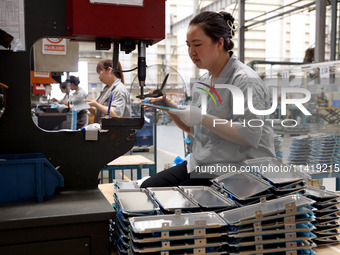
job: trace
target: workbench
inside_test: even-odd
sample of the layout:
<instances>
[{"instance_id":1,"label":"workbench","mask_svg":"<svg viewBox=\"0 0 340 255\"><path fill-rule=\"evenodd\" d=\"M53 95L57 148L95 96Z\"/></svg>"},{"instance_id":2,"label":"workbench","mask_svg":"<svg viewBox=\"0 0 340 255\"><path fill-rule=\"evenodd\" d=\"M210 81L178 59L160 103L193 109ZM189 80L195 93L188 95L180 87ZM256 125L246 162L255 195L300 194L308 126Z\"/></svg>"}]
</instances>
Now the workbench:
<instances>
[{"instance_id":1,"label":"workbench","mask_svg":"<svg viewBox=\"0 0 340 255\"><path fill-rule=\"evenodd\" d=\"M111 184L115 178L116 180L115 171L118 170L122 170L122 176L124 176L124 170L130 170L131 176L131 180L133 180L133 172L132 172L135 168L137 171L137 180L141 179L142 177L142 169L145 168L149 169L149 176L151 176L155 174L155 162L152 161L141 155L127 155L125 156L121 156L107 164L102 170L101 168L101 183L103 183L103 171L108 171L109 173L109 181Z\"/></svg>"},{"instance_id":2,"label":"workbench","mask_svg":"<svg viewBox=\"0 0 340 255\"><path fill-rule=\"evenodd\" d=\"M110 253L109 242L109 219L115 218L116 214L112 206L107 200L99 189L93 189L89 190L63 191L55 195L52 199L40 203L34 202L6 205L0 205L0 255L38 255L42 254L55 255L104 255Z\"/></svg>"}]
</instances>

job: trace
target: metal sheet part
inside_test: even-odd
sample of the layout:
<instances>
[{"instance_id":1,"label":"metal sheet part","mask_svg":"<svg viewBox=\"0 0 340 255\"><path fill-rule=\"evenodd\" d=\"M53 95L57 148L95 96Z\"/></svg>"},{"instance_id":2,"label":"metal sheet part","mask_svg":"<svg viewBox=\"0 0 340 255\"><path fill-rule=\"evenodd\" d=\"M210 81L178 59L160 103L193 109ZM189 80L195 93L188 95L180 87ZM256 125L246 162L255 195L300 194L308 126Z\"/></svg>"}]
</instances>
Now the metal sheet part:
<instances>
[{"instance_id":1,"label":"metal sheet part","mask_svg":"<svg viewBox=\"0 0 340 255\"><path fill-rule=\"evenodd\" d=\"M171 242L169 241L160 243L159 245L156 241L156 243L153 243L148 246L141 244L130 242L130 247L134 252L141 253L147 253L168 251L172 251L184 249L191 249L200 248L200 249L205 252L200 254L206 254L206 248L211 247L211 248L218 247L219 247L224 244L219 240L201 239L185 239L183 243L175 241Z\"/></svg>"},{"instance_id":2,"label":"metal sheet part","mask_svg":"<svg viewBox=\"0 0 340 255\"><path fill-rule=\"evenodd\" d=\"M216 178L212 181L221 186L225 189L233 194L237 199L242 200L248 199L256 195L266 191L272 187L269 183L249 173L230 173L223 175Z\"/></svg>"},{"instance_id":3,"label":"metal sheet part","mask_svg":"<svg viewBox=\"0 0 340 255\"><path fill-rule=\"evenodd\" d=\"M280 171L282 172L267 171L269 172L263 172L262 175L272 183L274 184L278 184L293 183L298 181L302 181L304 179L298 173L294 172L286 172Z\"/></svg>"},{"instance_id":4,"label":"metal sheet part","mask_svg":"<svg viewBox=\"0 0 340 255\"><path fill-rule=\"evenodd\" d=\"M272 254L282 252L294 251L303 250L309 250L310 248L308 242L304 241L298 241L294 242L290 242L278 244L265 244L259 249L256 248L260 246L250 246L253 248L245 247L240 247L240 251L234 253L232 252L228 254L235 255L237 254L242 255L263 254Z\"/></svg>"},{"instance_id":5,"label":"metal sheet part","mask_svg":"<svg viewBox=\"0 0 340 255\"><path fill-rule=\"evenodd\" d=\"M121 190L130 189L139 189L139 187L137 183L133 181L118 180L114 180L113 183L114 187Z\"/></svg>"},{"instance_id":6,"label":"metal sheet part","mask_svg":"<svg viewBox=\"0 0 340 255\"><path fill-rule=\"evenodd\" d=\"M263 202L243 207L222 212L219 214L222 218L226 220L227 223L232 225L238 223L242 220L250 219L255 217L256 212L260 211L263 215L267 214L271 214L285 210L285 205L291 203L295 203L296 207L306 206L315 202L310 199L300 195L289 195L291 196L284 197L269 201L263 203Z\"/></svg>"},{"instance_id":7,"label":"metal sheet part","mask_svg":"<svg viewBox=\"0 0 340 255\"><path fill-rule=\"evenodd\" d=\"M280 185L288 183L292 183L301 181L305 178L299 172L289 171L294 167L283 164L281 160L271 157L266 157L262 158L252 159L244 162L253 169L253 171L260 173L262 175L269 181L275 185ZM268 170L273 169L273 172ZM263 171L266 169L269 171Z\"/></svg>"},{"instance_id":8,"label":"metal sheet part","mask_svg":"<svg viewBox=\"0 0 340 255\"><path fill-rule=\"evenodd\" d=\"M131 231L129 236L131 240L135 243L147 243L163 241L170 240L181 240L197 238L211 238L225 236L228 234L223 232L220 229L216 228L213 229L200 229L175 231L155 232L151 233L153 234L137 234Z\"/></svg>"},{"instance_id":9,"label":"metal sheet part","mask_svg":"<svg viewBox=\"0 0 340 255\"><path fill-rule=\"evenodd\" d=\"M148 188L155 200L159 203L161 207L165 210L173 211L177 209L190 209L199 208L199 205L191 199L187 197L176 187L171 187L167 188Z\"/></svg>"},{"instance_id":10,"label":"metal sheet part","mask_svg":"<svg viewBox=\"0 0 340 255\"><path fill-rule=\"evenodd\" d=\"M236 207L236 203L221 194L206 186L181 186L178 188L182 189L185 194L190 197L194 199L197 203L203 207L208 208L219 208L224 207L231 208Z\"/></svg>"},{"instance_id":11,"label":"metal sheet part","mask_svg":"<svg viewBox=\"0 0 340 255\"><path fill-rule=\"evenodd\" d=\"M158 206L145 190L146 189L141 189L139 190L117 190L116 193L115 193L120 204L123 213L127 214L136 213L140 213L147 212L145 213L153 212L160 209L159 208Z\"/></svg>"},{"instance_id":12,"label":"metal sheet part","mask_svg":"<svg viewBox=\"0 0 340 255\"><path fill-rule=\"evenodd\" d=\"M159 215L139 217L133 217L129 218L130 224L133 232L138 233L151 233L155 231L162 231L175 230L186 229L209 228L216 228L221 227L226 225L225 221L221 218L214 212L204 212L200 213L181 214L163 215Z\"/></svg>"},{"instance_id":13,"label":"metal sheet part","mask_svg":"<svg viewBox=\"0 0 340 255\"><path fill-rule=\"evenodd\" d=\"M335 192L324 190L322 190L318 188L311 186L306 186L305 189L306 192L305 195L309 195L316 198L322 198L320 199L329 198L337 198L340 196Z\"/></svg>"}]
</instances>

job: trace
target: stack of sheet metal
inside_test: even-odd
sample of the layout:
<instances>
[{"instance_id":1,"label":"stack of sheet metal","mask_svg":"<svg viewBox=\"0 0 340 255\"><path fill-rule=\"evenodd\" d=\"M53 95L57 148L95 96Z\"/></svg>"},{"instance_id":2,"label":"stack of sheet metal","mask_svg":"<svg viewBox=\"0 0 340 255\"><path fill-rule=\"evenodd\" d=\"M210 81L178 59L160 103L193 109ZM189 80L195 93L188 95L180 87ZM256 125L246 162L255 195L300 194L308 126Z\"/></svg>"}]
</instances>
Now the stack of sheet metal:
<instances>
[{"instance_id":1,"label":"stack of sheet metal","mask_svg":"<svg viewBox=\"0 0 340 255\"><path fill-rule=\"evenodd\" d=\"M206 212L185 214L181 214L180 211L176 211L175 214L159 215L153 216L135 217L129 218L130 226L130 250L129 254L157 254L161 255L180 254L207 254L211 255L228 254L223 252L223 248L226 232L225 226L226 222L214 212Z\"/></svg>"},{"instance_id":2,"label":"stack of sheet metal","mask_svg":"<svg viewBox=\"0 0 340 255\"><path fill-rule=\"evenodd\" d=\"M311 186L307 186L305 196L311 198L316 201L313 205L315 209L315 220L314 224L316 228L313 232L317 237L317 238L313 240L317 245L321 245L337 243L339 242L339 230L338 232L339 224L339 218L338 214L339 210L337 206L339 203L339 195L335 192L324 190Z\"/></svg>"},{"instance_id":3,"label":"stack of sheet metal","mask_svg":"<svg viewBox=\"0 0 340 255\"><path fill-rule=\"evenodd\" d=\"M335 165L339 166L340 164L340 135L336 135L337 145L335 149L335 151L333 161L334 165Z\"/></svg>"},{"instance_id":4,"label":"stack of sheet metal","mask_svg":"<svg viewBox=\"0 0 340 255\"><path fill-rule=\"evenodd\" d=\"M129 234L130 230L129 225L129 217L132 217L158 214L160 211L159 207L155 201L151 198L148 191L144 189L117 189L114 194L116 214L116 219L113 225L112 239L114 247L119 255L125 255L130 247L129 238Z\"/></svg>"},{"instance_id":5,"label":"stack of sheet metal","mask_svg":"<svg viewBox=\"0 0 340 255\"><path fill-rule=\"evenodd\" d=\"M310 148L310 140L309 136L305 135L302 136L292 137L292 142L290 148L290 153L288 159L288 163L294 165L307 165Z\"/></svg>"},{"instance_id":6,"label":"stack of sheet metal","mask_svg":"<svg viewBox=\"0 0 340 255\"><path fill-rule=\"evenodd\" d=\"M227 194L227 196L236 202L240 206L256 203L260 201L260 198L265 197L267 198L274 197L271 191L272 186L266 181L250 173L244 172L235 172L222 175L212 180L216 188L221 192Z\"/></svg>"},{"instance_id":7,"label":"stack of sheet metal","mask_svg":"<svg viewBox=\"0 0 340 255\"><path fill-rule=\"evenodd\" d=\"M228 230L227 245L229 254L289 254L312 254L311 245L311 239L316 236L311 232L313 226L310 222L313 214L311 210L311 206L315 201L300 195L292 195L275 199L222 212L218 214L226 221Z\"/></svg>"},{"instance_id":8,"label":"stack of sheet metal","mask_svg":"<svg viewBox=\"0 0 340 255\"><path fill-rule=\"evenodd\" d=\"M327 165L329 167L334 164L333 159L334 161L335 153L338 147L338 143L337 139L335 135L317 134L314 135L311 135L311 143L310 154L308 160L309 164L311 164L324 169L319 169L321 170L326 169Z\"/></svg>"},{"instance_id":9,"label":"stack of sheet metal","mask_svg":"<svg viewBox=\"0 0 340 255\"><path fill-rule=\"evenodd\" d=\"M274 145L275 153L276 157L282 158L283 157L282 146L282 142L283 140L281 135L275 135L274 138Z\"/></svg>"},{"instance_id":10,"label":"stack of sheet metal","mask_svg":"<svg viewBox=\"0 0 340 255\"><path fill-rule=\"evenodd\" d=\"M272 186L273 192L277 197L279 197L291 194L304 194L304 187L306 184L305 182L312 178L306 173L301 171L293 165L283 164L281 159L272 157L264 157L262 158L253 159L245 161L247 165L253 172L253 174L260 176L265 180L269 182Z\"/></svg>"}]
</instances>

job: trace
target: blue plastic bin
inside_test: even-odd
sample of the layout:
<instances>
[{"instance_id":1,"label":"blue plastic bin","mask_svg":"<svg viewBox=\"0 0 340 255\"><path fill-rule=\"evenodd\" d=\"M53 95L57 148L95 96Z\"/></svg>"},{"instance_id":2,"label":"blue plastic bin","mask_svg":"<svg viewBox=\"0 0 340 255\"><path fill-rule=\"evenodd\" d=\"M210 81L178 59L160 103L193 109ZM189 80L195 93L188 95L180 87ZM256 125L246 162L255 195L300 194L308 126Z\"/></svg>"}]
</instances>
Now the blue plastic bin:
<instances>
[{"instance_id":1,"label":"blue plastic bin","mask_svg":"<svg viewBox=\"0 0 340 255\"><path fill-rule=\"evenodd\" d=\"M53 197L56 186L63 187L64 185L64 178L42 154L36 153L34 154L14 154L0 155L0 204L11 203L17 203L33 201L41 202L49 199Z\"/></svg>"}]
</instances>

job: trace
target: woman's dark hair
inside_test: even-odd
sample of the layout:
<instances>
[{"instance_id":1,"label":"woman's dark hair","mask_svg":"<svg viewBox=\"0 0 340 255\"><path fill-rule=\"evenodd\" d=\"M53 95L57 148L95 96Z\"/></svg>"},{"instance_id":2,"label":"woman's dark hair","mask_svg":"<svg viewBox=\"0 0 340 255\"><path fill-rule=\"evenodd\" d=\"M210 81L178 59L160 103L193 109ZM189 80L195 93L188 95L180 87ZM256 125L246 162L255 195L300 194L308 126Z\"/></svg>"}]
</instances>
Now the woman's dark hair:
<instances>
[{"instance_id":1,"label":"woman's dark hair","mask_svg":"<svg viewBox=\"0 0 340 255\"><path fill-rule=\"evenodd\" d=\"M70 76L70 80L69 78L70 83L74 83L77 87L78 86L80 82L79 77L74 76Z\"/></svg>"},{"instance_id":2,"label":"woman's dark hair","mask_svg":"<svg viewBox=\"0 0 340 255\"><path fill-rule=\"evenodd\" d=\"M62 82L61 84L60 82L60 89L66 89L67 87L67 83L66 82Z\"/></svg>"},{"instance_id":3,"label":"woman's dark hair","mask_svg":"<svg viewBox=\"0 0 340 255\"><path fill-rule=\"evenodd\" d=\"M227 52L234 48L234 44L231 40L235 33L234 34L235 29L233 16L229 13L221 11L219 13L208 11L200 13L196 16L190 21L189 25L199 25L207 36L211 38L213 42L218 42L219 39L222 38L224 39L224 50Z\"/></svg>"},{"instance_id":4,"label":"woman's dark hair","mask_svg":"<svg viewBox=\"0 0 340 255\"><path fill-rule=\"evenodd\" d=\"M96 70L98 74L99 74L101 70L105 69L106 71L109 67L113 68L112 60L106 59L108 60L103 60L98 63L97 66ZM113 70L114 75L118 78L121 79L122 83L125 83L121 65L119 61L118 63L118 69L120 70L114 71Z\"/></svg>"}]
</instances>

